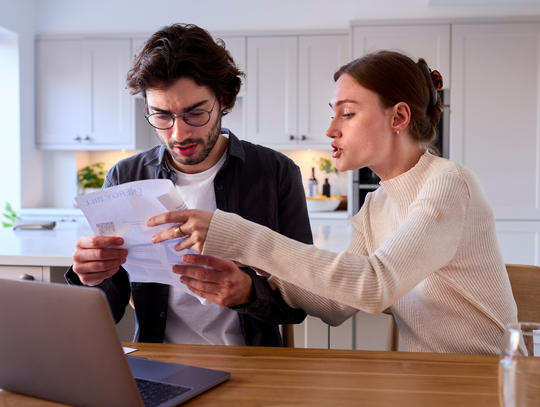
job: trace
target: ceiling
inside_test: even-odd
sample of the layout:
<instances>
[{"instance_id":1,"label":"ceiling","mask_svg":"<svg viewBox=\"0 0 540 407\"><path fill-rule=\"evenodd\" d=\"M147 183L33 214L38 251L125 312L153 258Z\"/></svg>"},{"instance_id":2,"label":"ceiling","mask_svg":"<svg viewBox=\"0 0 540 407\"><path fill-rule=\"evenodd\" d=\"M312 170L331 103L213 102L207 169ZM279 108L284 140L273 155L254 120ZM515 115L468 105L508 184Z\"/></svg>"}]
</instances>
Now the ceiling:
<instances>
[{"instance_id":1,"label":"ceiling","mask_svg":"<svg viewBox=\"0 0 540 407\"><path fill-rule=\"evenodd\" d=\"M536 4L540 4L540 0L428 0L428 6L455 6L478 5L513 5Z\"/></svg>"}]
</instances>

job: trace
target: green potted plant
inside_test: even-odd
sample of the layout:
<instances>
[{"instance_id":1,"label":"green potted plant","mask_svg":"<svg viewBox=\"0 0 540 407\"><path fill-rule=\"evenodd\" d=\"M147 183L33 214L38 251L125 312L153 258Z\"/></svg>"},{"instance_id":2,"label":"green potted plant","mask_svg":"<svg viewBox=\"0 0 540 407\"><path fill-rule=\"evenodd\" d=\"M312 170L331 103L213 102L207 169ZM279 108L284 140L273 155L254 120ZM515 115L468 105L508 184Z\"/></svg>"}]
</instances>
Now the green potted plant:
<instances>
[{"instance_id":1,"label":"green potted plant","mask_svg":"<svg viewBox=\"0 0 540 407\"><path fill-rule=\"evenodd\" d=\"M313 158L313 159L319 166L320 171L324 171L328 174L333 172L334 173L338 175L339 175L339 172L335 166L333 166L332 162L330 159L326 159L326 158L321 157L317 159Z\"/></svg>"},{"instance_id":2,"label":"green potted plant","mask_svg":"<svg viewBox=\"0 0 540 407\"><path fill-rule=\"evenodd\" d=\"M93 192L100 189L103 186L105 173L104 167L104 163L100 162L85 167L80 169L77 173L78 177L78 184L81 195L82 194Z\"/></svg>"},{"instance_id":3,"label":"green potted plant","mask_svg":"<svg viewBox=\"0 0 540 407\"><path fill-rule=\"evenodd\" d=\"M16 215L16 214L9 203L6 203L6 208L5 206L6 213L4 213L4 217L8 219L10 223L6 222L2 222L4 228L11 227L15 226L14 225L15 221L20 220L22 219Z\"/></svg>"}]
</instances>

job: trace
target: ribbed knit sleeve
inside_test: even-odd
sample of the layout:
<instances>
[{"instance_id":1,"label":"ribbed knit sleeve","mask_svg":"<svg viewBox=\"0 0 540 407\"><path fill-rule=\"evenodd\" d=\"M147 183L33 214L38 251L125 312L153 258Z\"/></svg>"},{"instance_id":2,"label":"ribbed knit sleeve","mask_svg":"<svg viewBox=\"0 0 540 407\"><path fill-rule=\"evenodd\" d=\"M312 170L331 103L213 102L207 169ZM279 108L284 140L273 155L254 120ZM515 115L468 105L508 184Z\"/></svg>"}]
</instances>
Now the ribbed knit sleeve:
<instances>
[{"instance_id":1,"label":"ribbed knit sleeve","mask_svg":"<svg viewBox=\"0 0 540 407\"><path fill-rule=\"evenodd\" d=\"M411 206L410 215L385 243L370 256L349 252L336 253L319 249L312 245L304 245L278 235L267 228L261 227L232 214L217 211L213 218L203 253L229 258L265 271L321 296L370 313L378 313L390 306L428 276L449 262L455 254L463 231L463 224L468 201L468 193L465 183L457 177L449 176L426 188L422 197ZM227 235L227 239L218 238ZM440 182L447 184L441 187Z\"/></svg>"},{"instance_id":2,"label":"ribbed knit sleeve","mask_svg":"<svg viewBox=\"0 0 540 407\"><path fill-rule=\"evenodd\" d=\"M381 183L381 188L367 196L361 212L351 220L354 228L353 238L347 251L338 253L323 250L288 239L268 229L244 220L236 215L218 211L214 214L202 253L228 258L273 274L270 283L279 289L286 301L293 307L299 307L333 325L341 323L358 309L371 313L377 313L391 307L408 350L415 351L498 354L505 324L517 321L517 310L496 237L493 213L474 175L464 167L426 153L411 170L393 179Z\"/></svg>"}]
</instances>

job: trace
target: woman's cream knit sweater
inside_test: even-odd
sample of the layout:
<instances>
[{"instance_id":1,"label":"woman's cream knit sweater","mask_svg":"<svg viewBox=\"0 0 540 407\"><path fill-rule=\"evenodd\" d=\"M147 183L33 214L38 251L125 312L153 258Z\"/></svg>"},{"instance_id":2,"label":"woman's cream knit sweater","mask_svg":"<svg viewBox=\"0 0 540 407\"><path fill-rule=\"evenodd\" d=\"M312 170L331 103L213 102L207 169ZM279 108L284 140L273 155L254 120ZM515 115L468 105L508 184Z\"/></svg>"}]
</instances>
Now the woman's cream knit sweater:
<instances>
[{"instance_id":1,"label":"woman's cream knit sweater","mask_svg":"<svg viewBox=\"0 0 540 407\"><path fill-rule=\"evenodd\" d=\"M271 284L279 289L287 302L294 307L299 307L331 324L339 324L359 309L371 313L379 313L390 305L408 351L499 354L505 324L517 321L517 310L497 240L493 213L475 177L467 168L426 152L411 170L393 179L381 183L381 188L368 195L362 209L352 220L354 235L347 251L340 253L329 252L287 238L259 225L246 221L236 215L218 211L214 214L202 254L228 258L272 274Z\"/></svg>"}]
</instances>

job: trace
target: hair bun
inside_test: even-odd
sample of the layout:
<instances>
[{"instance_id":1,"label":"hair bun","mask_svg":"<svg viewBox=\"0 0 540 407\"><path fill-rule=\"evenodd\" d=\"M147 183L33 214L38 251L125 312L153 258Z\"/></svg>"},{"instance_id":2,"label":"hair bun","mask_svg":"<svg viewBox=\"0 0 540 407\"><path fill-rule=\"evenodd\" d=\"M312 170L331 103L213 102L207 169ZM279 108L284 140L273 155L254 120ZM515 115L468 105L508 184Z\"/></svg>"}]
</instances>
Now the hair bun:
<instances>
[{"instance_id":1,"label":"hair bun","mask_svg":"<svg viewBox=\"0 0 540 407\"><path fill-rule=\"evenodd\" d=\"M442 89L443 85L443 81L442 76L438 71L432 71L427 65L423 59L420 59L417 64L417 65L421 70L426 80L428 88L430 95L429 107L430 109L436 105L438 99L437 90Z\"/></svg>"}]
</instances>

